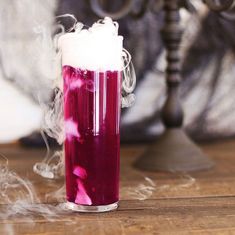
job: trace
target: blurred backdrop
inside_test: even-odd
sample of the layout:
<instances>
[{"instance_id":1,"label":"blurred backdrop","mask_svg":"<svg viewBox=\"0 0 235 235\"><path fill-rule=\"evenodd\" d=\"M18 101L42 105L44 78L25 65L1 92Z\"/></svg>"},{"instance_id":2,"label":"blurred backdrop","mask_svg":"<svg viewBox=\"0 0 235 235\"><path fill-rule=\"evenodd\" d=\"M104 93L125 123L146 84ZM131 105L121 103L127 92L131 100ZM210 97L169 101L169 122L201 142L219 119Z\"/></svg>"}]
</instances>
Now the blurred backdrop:
<instances>
[{"instance_id":1,"label":"blurred backdrop","mask_svg":"<svg viewBox=\"0 0 235 235\"><path fill-rule=\"evenodd\" d=\"M58 23L64 24L65 28L69 28L73 22L69 19L59 19L54 16L70 13L75 15L78 20L88 25L99 19L91 9L89 1L83 0L0 0L0 7L0 139L1 143L11 142L28 136L35 131L30 143L38 142L41 137L39 132L43 113L40 102L50 102L52 95L50 87L55 78L55 69L53 65L53 43L50 37L58 31ZM235 80L235 59L234 55L235 43L235 26L234 22L226 20L217 14L209 11L201 0L185 1L181 3L183 7L180 13L182 18L182 25L185 30L181 47L183 75L183 81L181 85L181 98L185 114L184 125L187 131L195 140L208 140L231 137L235 135ZM123 142L136 142L151 141L165 130L160 117L160 110L165 100L166 88L164 77L165 61L165 52L162 41L160 31L163 25L163 13L161 9L161 1L149 0L148 8L144 14L133 14L140 10L142 1L136 0L132 14L118 20L120 27L120 34L125 37L124 46L131 53L137 76L136 101L133 107L122 110L121 138ZM123 1L118 0L114 1L103 1L106 9L112 11L119 9Z\"/></svg>"}]
</instances>

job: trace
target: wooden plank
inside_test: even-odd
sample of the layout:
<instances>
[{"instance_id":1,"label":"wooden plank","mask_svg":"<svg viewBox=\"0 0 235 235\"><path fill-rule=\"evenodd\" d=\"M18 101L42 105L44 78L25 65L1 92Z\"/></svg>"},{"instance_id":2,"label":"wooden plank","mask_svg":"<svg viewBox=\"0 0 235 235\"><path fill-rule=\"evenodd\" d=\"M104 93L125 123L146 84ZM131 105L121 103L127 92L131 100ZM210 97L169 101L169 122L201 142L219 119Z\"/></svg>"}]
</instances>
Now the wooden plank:
<instances>
[{"instance_id":1,"label":"wooden plank","mask_svg":"<svg viewBox=\"0 0 235 235\"><path fill-rule=\"evenodd\" d=\"M102 214L81 214L69 212L65 214L53 209L54 213L59 213L58 217L52 216L50 218L41 216L39 212L26 213L26 216L22 215L8 217L4 220L0 220L0 234L51 234L55 235L60 234L110 234L114 235L119 234L235 234L235 146L234 141L227 141L214 144L202 145L205 152L215 160L217 164L215 168L208 171L185 174L177 174L161 172L144 172L133 168L132 164L137 157L144 152L147 146L125 146L121 152L121 199L119 211ZM24 149L18 146L12 147L8 146L0 147L0 152L8 158L9 162L9 168L13 171L17 172L21 177L29 179L33 184L40 202L46 209L48 205L51 209L52 204L44 204L47 203L56 203L64 200L53 198L46 198L45 194L55 191L63 185L63 179L55 180L47 180L35 174L32 169L34 163L42 160L45 155L45 149ZM11 210L13 205L1 198L0 203L0 216L4 217L3 214L7 207ZM7 193L14 198L16 191L12 190Z\"/></svg>"},{"instance_id":2,"label":"wooden plank","mask_svg":"<svg viewBox=\"0 0 235 235\"><path fill-rule=\"evenodd\" d=\"M131 165L138 156L144 151L146 147L140 146L126 147L122 149L121 170L121 199L127 200L131 199L135 200L142 199L177 198L194 197L223 196L235 196L235 157L234 159L235 146L234 142L230 141L223 144L219 144L204 146L206 151L217 163L216 167L208 171L197 172L188 174L177 174L160 172L154 173L141 171L134 169ZM63 185L63 180L47 180L35 174L32 170L33 164L43 159L45 155L45 150L39 149L33 149L11 148L8 147L0 150L9 158L9 167L18 173L22 177L30 179L34 184L40 199L44 202L47 201L44 196L48 193L55 191ZM150 179L153 184L148 181ZM57 202L52 200L51 200L51 202Z\"/></svg>"},{"instance_id":3,"label":"wooden plank","mask_svg":"<svg viewBox=\"0 0 235 235\"><path fill-rule=\"evenodd\" d=\"M226 231L235 231L235 197L216 197L218 198L178 199L170 199L146 200L144 203L139 201L121 201L119 211L101 214L85 214L71 213L62 215L58 218L54 218L49 221L36 215L31 217L21 218L23 217L14 218L14 222L11 220L1 221L0 234L3 234L9 227L19 234L75 234L79 232L83 234L149 234L153 232L164 234L186 234L190 232L201 234L204 232L210 232L216 234L222 234ZM36 223L37 230L33 229Z\"/></svg>"}]
</instances>

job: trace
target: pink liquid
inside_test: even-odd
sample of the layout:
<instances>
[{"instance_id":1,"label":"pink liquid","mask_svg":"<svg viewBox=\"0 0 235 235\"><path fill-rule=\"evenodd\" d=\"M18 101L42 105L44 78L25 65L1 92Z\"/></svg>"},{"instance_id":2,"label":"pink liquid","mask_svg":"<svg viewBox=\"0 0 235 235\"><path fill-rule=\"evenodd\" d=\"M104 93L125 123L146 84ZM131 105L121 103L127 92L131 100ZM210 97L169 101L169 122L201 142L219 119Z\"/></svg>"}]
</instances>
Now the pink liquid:
<instances>
[{"instance_id":1,"label":"pink liquid","mask_svg":"<svg viewBox=\"0 0 235 235\"><path fill-rule=\"evenodd\" d=\"M65 146L66 184L66 195L68 201L83 205L107 205L118 201L119 197L119 169L120 147L120 137L119 128L120 114L121 88L121 72L116 71L112 72L110 71L102 72L86 71L67 66L63 66L64 90L64 108L65 130L66 135Z\"/></svg>"}]
</instances>

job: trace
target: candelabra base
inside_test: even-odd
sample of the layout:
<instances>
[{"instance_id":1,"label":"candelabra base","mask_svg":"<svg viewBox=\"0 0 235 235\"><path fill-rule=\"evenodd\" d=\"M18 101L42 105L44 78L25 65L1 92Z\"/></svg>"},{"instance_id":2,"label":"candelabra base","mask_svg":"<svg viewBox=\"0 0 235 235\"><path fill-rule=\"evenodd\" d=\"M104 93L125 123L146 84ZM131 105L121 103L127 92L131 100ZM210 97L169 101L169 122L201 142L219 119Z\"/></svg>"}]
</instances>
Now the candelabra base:
<instances>
[{"instance_id":1,"label":"candelabra base","mask_svg":"<svg viewBox=\"0 0 235 235\"><path fill-rule=\"evenodd\" d=\"M207 157L195 143L191 140L181 128L168 128L164 133L135 163L133 165L142 170L155 171L159 170L161 171L180 172L184 172L204 170L211 168L215 163Z\"/></svg>"}]
</instances>

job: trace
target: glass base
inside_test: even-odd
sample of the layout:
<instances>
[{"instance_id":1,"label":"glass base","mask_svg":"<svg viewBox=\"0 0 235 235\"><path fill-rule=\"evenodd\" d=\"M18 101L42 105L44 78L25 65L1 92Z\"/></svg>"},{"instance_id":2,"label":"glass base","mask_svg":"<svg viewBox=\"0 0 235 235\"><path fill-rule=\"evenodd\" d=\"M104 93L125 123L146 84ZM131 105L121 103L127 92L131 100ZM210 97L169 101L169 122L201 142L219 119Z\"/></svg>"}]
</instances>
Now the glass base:
<instances>
[{"instance_id":1,"label":"glass base","mask_svg":"<svg viewBox=\"0 0 235 235\"><path fill-rule=\"evenodd\" d=\"M118 202L117 202L107 205L92 206L86 205L79 205L72 202L65 202L64 205L65 208L71 210L78 212L104 212L116 210L118 207Z\"/></svg>"}]
</instances>

